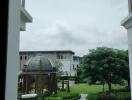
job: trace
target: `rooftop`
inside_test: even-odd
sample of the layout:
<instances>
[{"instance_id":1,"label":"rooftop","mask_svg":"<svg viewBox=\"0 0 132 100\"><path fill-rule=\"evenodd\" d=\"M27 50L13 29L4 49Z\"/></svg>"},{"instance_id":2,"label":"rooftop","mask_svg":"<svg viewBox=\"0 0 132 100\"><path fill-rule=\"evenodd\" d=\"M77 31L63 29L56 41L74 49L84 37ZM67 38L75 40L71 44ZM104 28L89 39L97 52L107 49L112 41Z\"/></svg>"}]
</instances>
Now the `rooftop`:
<instances>
[{"instance_id":1,"label":"rooftop","mask_svg":"<svg viewBox=\"0 0 132 100\"><path fill-rule=\"evenodd\" d=\"M43 56L35 56L37 57L33 57L29 59L25 65L26 65L28 70L52 70L53 66L54 68L54 62L53 64L52 60L47 57ZM24 67L24 69L25 69L25 68Z\"/></svg>"},{"instance_id":2,"label":"rooftop","mask_svg":"<svg viewBox=\"0 0 132 100\"><path fill-rule=\"evenodd\" d=\"M20 51L20 54L31 53L68 53L75 54L73 51L69 50L57 50L53 51Z\"/></svg>"}]
</instances>

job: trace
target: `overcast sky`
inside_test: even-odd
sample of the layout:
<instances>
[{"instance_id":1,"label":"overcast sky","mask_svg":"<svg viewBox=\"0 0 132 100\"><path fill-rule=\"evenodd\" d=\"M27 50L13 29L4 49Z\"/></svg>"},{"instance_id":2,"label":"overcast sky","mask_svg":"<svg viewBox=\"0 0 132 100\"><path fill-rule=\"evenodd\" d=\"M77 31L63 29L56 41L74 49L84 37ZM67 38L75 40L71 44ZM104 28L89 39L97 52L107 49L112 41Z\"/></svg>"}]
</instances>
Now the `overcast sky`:
<instances>
[{"instance_id":1,"label":"overcast sky","mask_svg":"<svg viewBox=\"0 0 132 100\"><path fill-rule=\"evenodd\" d=\"M121 49L126 49L128 48L127 43L127 35L126 30L122 27L120 23L128 14L128 7L127 0L26 0L26 8L28 12L32 15L33 19L33 23L31 23L27 24L26 30L25 32L21 32L20 39L20 49L21 51L26 50L72 50L74 51L76 55L80 55L81 56L87 53L89 49L92 49L97 47L104 46L116 48Z\"/></svg>"}]
</instances>

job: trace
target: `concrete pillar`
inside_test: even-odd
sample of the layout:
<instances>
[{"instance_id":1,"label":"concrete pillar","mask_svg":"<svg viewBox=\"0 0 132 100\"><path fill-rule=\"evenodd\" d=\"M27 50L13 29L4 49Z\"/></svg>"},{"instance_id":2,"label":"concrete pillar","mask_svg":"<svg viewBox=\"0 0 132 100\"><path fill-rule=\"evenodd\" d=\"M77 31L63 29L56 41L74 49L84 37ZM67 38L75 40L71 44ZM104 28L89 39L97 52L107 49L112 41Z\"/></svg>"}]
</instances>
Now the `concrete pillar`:
<instances>
[{"instance_id":1,"label":"concrete pillar","mask_svg":"<svg viewBox=\"0 0 132 100\"><path fill-rule=\"evenodd\" d=\"M121 22L122 26L124 26L127 30L128 44L129 57L129 61L130 73L130 79L131 91L132 89L132 13L131 13ZM131 93L131 99L132 97L132 91Z\"/></svg>"},{"instance_id":2,"label":"concrete pillar","mask_svg":"<svg viewBox=\"0 0 132 100\"><path fill-rule=\"evenodd\" d=\"M20 0L9 0L9 9L8 26L8 33L7 50L7 57L6 74L6 81L5 96L5 100L17 100L17 91L18 75L19 59L19 37L20 33L19 35L20 27L20 7L21 3Z\"/></svg>"}]
</instances>

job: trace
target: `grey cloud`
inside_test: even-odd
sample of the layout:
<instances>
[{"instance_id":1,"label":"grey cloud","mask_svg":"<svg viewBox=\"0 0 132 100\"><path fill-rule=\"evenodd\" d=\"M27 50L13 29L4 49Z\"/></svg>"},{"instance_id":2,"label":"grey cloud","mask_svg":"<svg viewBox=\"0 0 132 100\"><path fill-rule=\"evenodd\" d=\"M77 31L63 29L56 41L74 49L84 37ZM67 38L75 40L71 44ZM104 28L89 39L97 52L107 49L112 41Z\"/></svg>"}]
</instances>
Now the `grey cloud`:
<instances>
[{"instance_id":1,"label":"grey cloud","mask_svg":"<svg viewBox=\"0 0 132 100\"><path fill-rule=\"evenodd\" d=\"M55 34L51 36L54 40L60 40L58 41L60 45L83 45L86 43L85 39L84 41L82 37L82 40L79 36L78 38L78 34L73 31L69 30L65 27L61 25L58 25L58 28Z\"/></svg>"},{"instance_id":2,"label":"grey cloud","mask_svg":"<svg viewBox=\"0 0 132 100\"><path fill-rule=\"evenodd\" d=\"M33 23L29 24L27 24L27 28L25 32L21 32L20 43L20 50L64 50L69 49L75 51L78 55L82 55L87 53L89 48L90 49L95 48L95 47L100 46L107 46L121 49L123 48L127 49L127 40L126 33L127 32L122 29L120 29L120 21L127 16L128 9L127 4L127 0L36 0L27 0L26 3L26 8L32 16L33 18ZM55 22L58 20L60 22Z\"/></svg>"}]
</instances>

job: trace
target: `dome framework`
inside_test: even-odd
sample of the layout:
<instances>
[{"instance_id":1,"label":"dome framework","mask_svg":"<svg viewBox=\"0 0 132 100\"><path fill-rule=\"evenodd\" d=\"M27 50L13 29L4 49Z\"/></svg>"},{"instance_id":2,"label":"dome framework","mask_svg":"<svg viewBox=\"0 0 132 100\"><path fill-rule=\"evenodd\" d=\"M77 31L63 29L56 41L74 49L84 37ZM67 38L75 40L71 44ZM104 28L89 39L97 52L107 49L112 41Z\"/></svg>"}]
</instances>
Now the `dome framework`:
<instances>
[{"instance_id":1,"label":"dome framework","mask_svg":"<svg viewBox=\"0 0 132 100\"><path fill-rule=\"evenodd\" d=\"M57 93L57 83L56 72L56 68L55 68L53 63L52 60L47 57L43 56L37 56L30 58L25 65L21 74L19 77L19 81L22 80L20 83L21 83L19 87L20 87L20 92L23 94L27 94L31 92L31 90L35 90L34 92L41 95L42 94L43 94L45 90L48 90L50 94L55 93Z\"/></svg>"}]
</instances>

